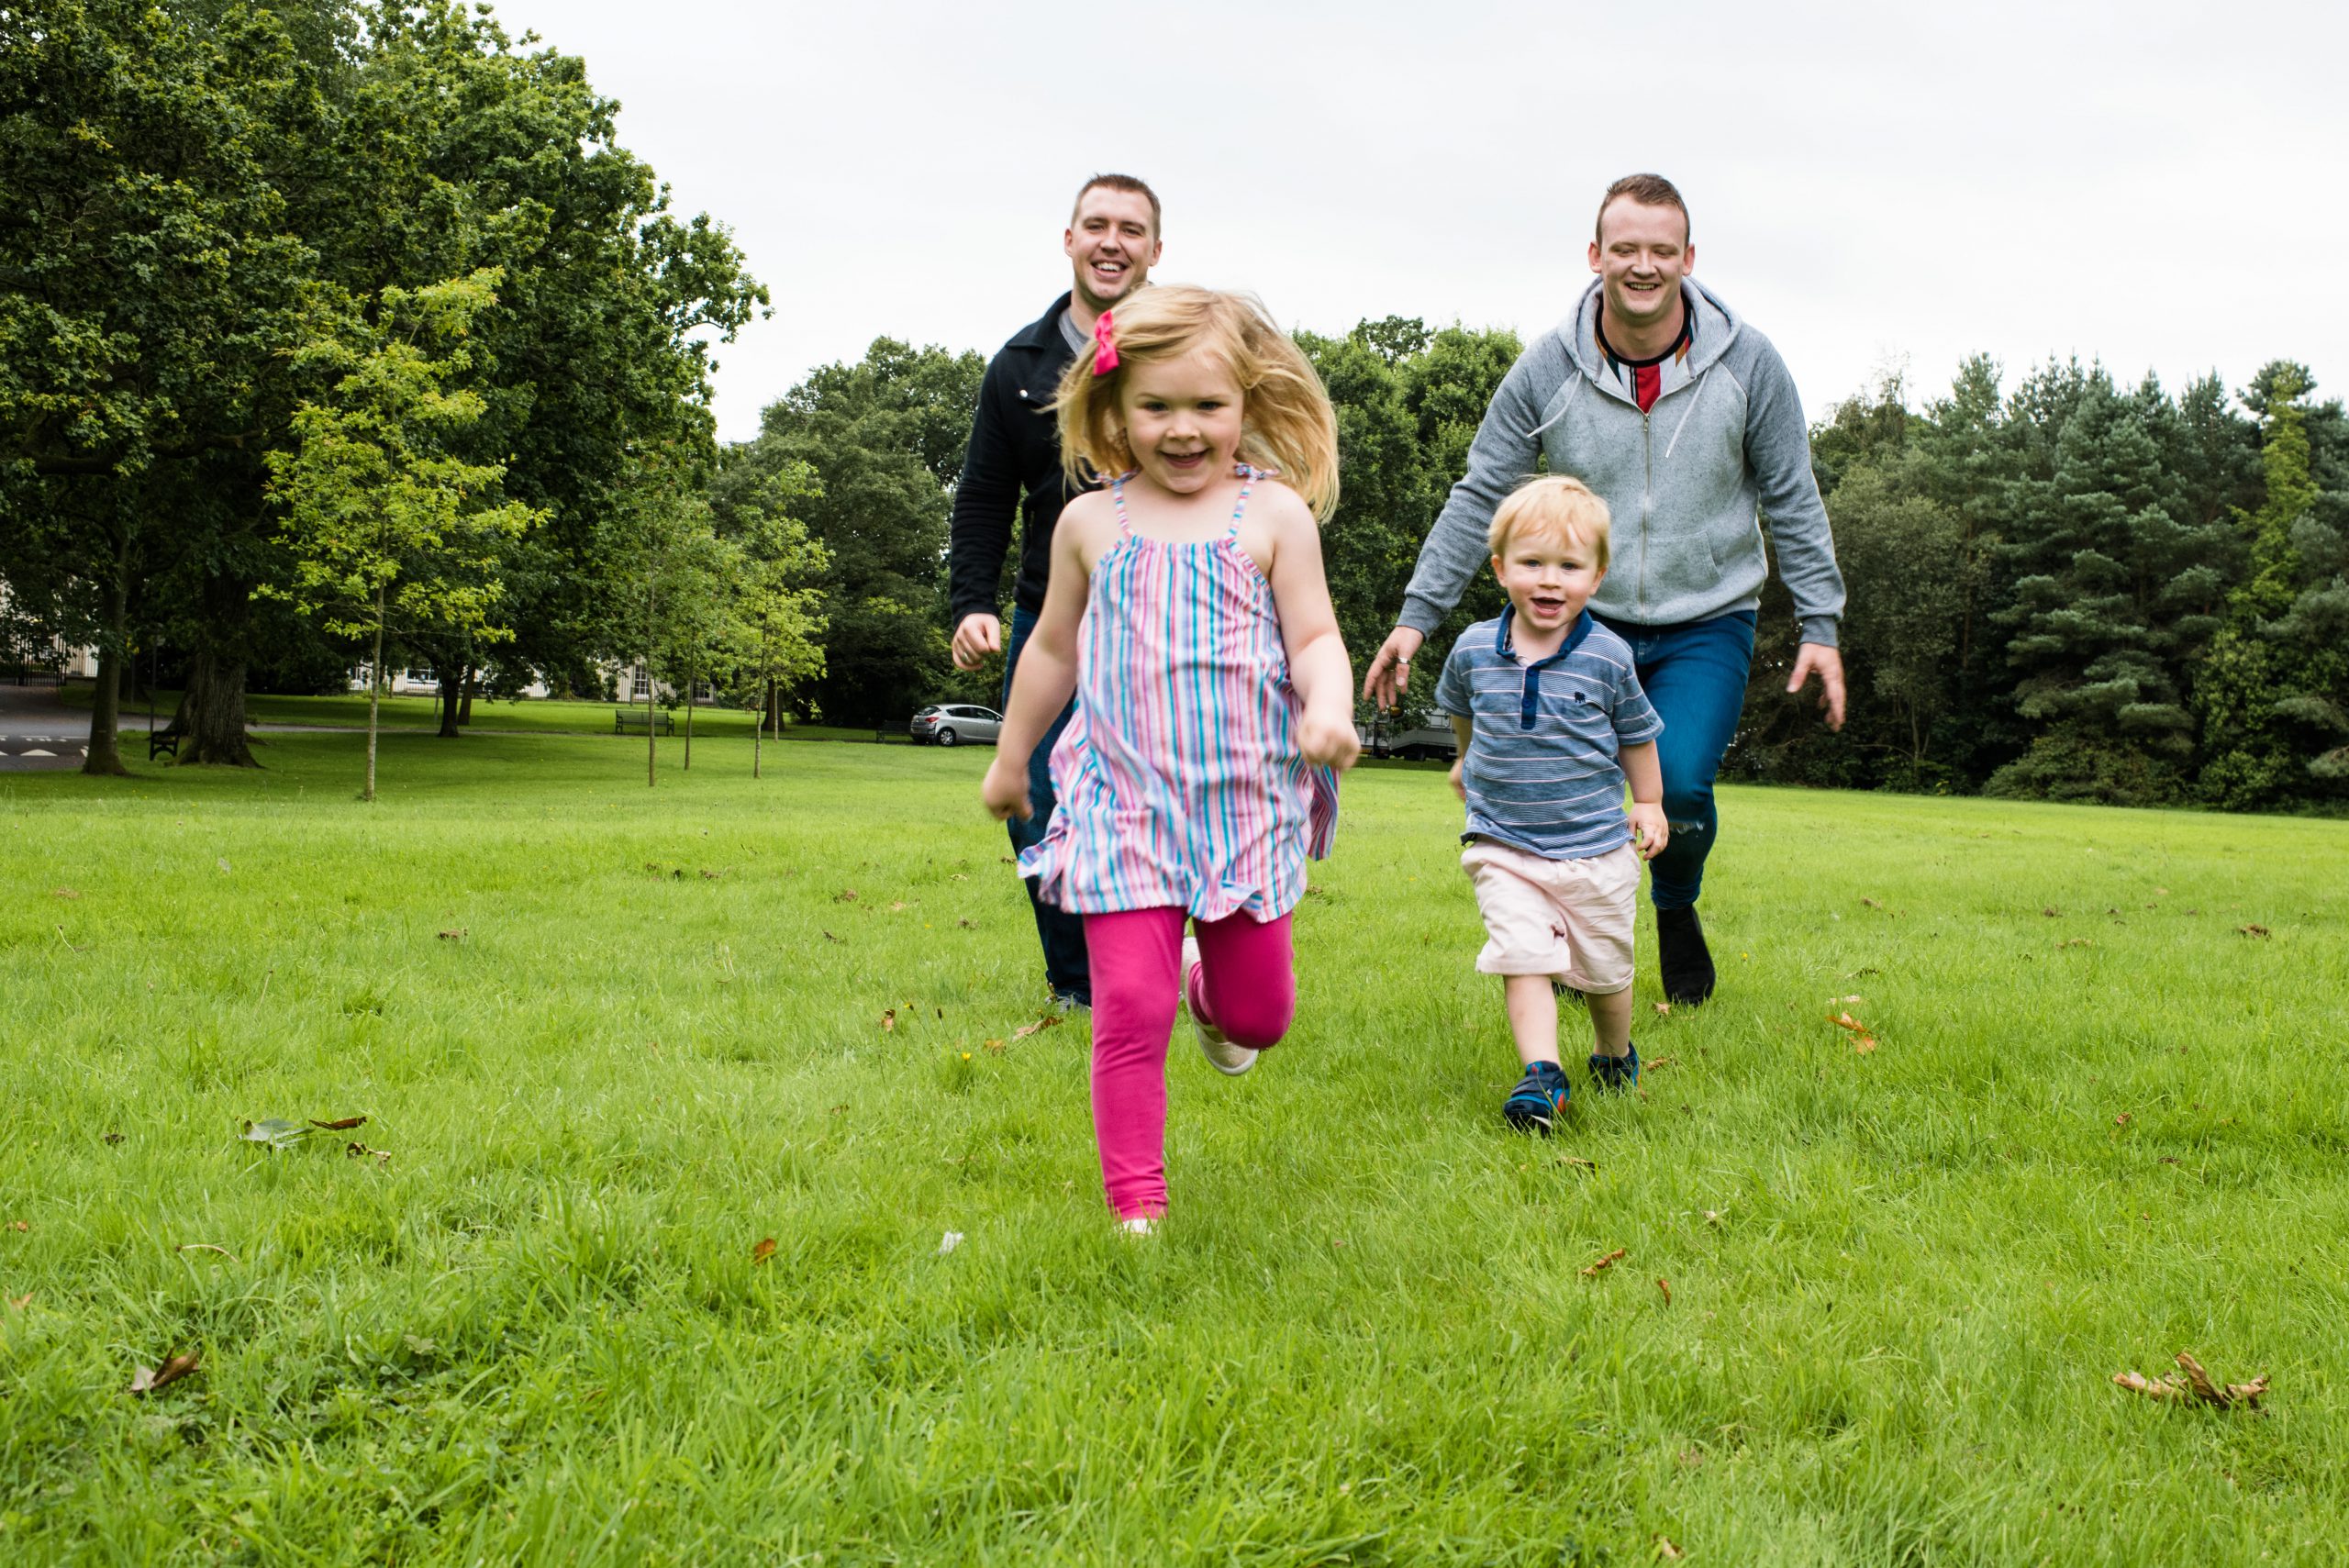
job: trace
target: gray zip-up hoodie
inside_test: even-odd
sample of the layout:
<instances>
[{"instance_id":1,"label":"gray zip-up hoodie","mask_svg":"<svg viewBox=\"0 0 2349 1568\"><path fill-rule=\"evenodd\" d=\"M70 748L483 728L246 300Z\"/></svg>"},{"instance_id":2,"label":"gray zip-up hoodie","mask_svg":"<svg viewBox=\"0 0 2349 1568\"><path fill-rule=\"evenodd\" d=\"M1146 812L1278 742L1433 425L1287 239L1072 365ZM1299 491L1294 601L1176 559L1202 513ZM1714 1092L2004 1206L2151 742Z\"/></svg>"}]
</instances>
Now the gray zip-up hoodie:
<instances>
[{"instance_id":1,"label":"gray zip-up hoodie","mask_svg":"<svg viewBox=\"0 0 2349 1568\"><path fill-rule=\"evenodd\" d=\"M1604 617L1638 625L1672 625L1757 606L1768 567L1758 517L1766 516L1805 641L1834 646L1845 596L1827 517L1810 465L1807 429L1791 374L1770 342L1693 279L1683 279L1684 298L1694 316L1688 353L1666 368L1663 387L1648 414L1641 413L1628 381L1609 368L1597 335L1601 285L1595 280L1570 317L1527 349L1501 384L1473 442L1467 468L1425 540L1398 621L1425 634L1434 631L1490 554L1486 539L1493 513L1510 490L1533 473L1537 450L1547 455L1550 471L1577 476L1609 505L1611 564L1590 606Z\"/></svg>"}]
</instances>

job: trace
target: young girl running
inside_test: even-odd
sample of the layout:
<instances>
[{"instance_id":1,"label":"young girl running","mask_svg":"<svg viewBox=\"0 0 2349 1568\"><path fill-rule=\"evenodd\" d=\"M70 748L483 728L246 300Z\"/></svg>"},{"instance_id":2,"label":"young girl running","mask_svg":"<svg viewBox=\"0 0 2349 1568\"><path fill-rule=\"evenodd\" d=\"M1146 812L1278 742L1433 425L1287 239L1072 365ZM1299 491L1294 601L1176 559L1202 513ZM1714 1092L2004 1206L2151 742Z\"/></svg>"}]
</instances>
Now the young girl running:
<instances>
[{"instance_id":1,"label":"young girl running","mask_svg":"<svg viewBox=\"0 0 2349 1568\"><path fill-rule=\"evenodd\" d=\"M1147 1233L1164 1211L1165 1057L1178 1002L1187 1002L1203 1050L1219 1071L1237 1075L1285 1033L1295 1009L1289 915L1305 893L1305 859L1326 854L1335 827L1335 772L1355 760L1350 670L1324 576L1317 527L1337 497L1335 416L1314 371L1252 300L1193 287L1152 287L1100 317L1092 350L1071 364L1056 400L1062 445L1073 484L1090 472L1116 477L1068 504L1056 528L1045 604L1023 652L983 799L997 818L1030 813L1024 759L1074 690L1081 700L1050 762L1060 803L1045 838L1019 861L1043 899L1084 916L1093 973L1093 1111L1108 1201L1126 1229Z\"/></svg>"}]
</instances>

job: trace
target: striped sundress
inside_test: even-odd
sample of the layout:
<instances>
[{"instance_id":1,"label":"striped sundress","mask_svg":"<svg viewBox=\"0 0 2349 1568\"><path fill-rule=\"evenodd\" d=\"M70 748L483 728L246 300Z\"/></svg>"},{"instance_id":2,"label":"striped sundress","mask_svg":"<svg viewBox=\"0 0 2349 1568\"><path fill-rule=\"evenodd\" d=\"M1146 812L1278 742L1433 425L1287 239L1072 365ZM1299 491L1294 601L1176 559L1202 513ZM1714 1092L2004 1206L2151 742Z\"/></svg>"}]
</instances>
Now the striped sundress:
<instances>
[{"instance_id":1,"label":"striped sundress","mask_svg":"<svg viewBox=\"0 0 2349 1568\"><path fill-rule=\"evenodd\" d=\"M1050 759L1059 805L1043 840L1019 856L1020 873L1040 878L1037 896L1072 912L1093 914L1177 906L1203 921L1241 912L1265 922L1293 910L1306 891L1305 860L1327 856L1334 834L1337 794L1334 772L1305 763L1295 739L1301 704L1292 684L1271 586L1237 539L1252 483L1269 473L1241 465L1241 489L1225 536L1209 541L1174 544L1136 533L1126 512L1122 475L1110 484L1121 538L1095 562L1080 628L1076 711Z\"/></svg>"}]
</instances>

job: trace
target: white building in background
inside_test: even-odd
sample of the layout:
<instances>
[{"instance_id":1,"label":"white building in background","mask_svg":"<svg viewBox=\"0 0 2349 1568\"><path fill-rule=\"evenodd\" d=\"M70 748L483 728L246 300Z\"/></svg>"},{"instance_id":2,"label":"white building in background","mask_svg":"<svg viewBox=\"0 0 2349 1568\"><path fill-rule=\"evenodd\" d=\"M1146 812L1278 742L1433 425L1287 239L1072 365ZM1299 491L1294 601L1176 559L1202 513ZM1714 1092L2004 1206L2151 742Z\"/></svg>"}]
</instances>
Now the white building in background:
<instances>
[{"instance_id":1,"label":"white building in background","mask_svg":"<svg viewBox=\"0 0 2349 1568\"><path fill-rule=\"evenodd\" d=\"M53 639L43 655L36 656L28 667L53 669L70 678L95 679L98 667L98 651L95 647L68 648L61 640ZM0 606L5 606L8 595L6 584L0 582ZM9 667L13 674L15 662L9 661Z\"/></svg>"},{"instance_id":2,"label":"white building in background","mask_svg":"<svg viewBox=\"0 0 2349 1568\"><path fill-rule=\"evenodd\" d=\"M683 695L669 682L651 683L646 665L640 662L626 667L609 663L598 667L611 684L615 700L623 704L643 703L650 694L656 702L684 701ZM384 690L392 695L438 697L440 689L439 673L429 665L390 670ZM362 663L351 673L350 690L362 694L368 689L369 667ZM543 681L534 678L519 694L524 698L545 698L553 695ZM704 705L717 700L712 684L707 680L698 683L694 700Z\"/></svg>"},{"instance_id":3,"label":"white building in background","mask_svg":"<svg viewBox=\"0 0 2349 1568\"><path fill-rule=\"evenodd\" d=\"M388 695L438 697L440 692L440 674L433 667L427 665L389 670L384 689ZM356 694L364 694L369 687L370 667L362 662L351 671L348 689ZM544 683L534 679L519 695L526 697L543 698L551 694Z\"/></svg>"}]
</instances>

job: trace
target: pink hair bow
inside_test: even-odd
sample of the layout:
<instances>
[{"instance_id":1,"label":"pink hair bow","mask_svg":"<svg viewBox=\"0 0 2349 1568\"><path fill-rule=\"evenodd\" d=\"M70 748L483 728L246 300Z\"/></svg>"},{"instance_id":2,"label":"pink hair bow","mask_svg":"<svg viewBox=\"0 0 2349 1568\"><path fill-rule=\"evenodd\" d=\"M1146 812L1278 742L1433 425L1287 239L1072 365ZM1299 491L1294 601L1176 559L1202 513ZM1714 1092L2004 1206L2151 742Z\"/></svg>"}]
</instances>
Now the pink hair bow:
<instances>
[{"instance_id":1,"label":"pink hair bow","mask_svg":"<svg viewBox=\"0 0 2349 1568\"><path fill-rule=\"evenodd\" d=\"M1108 373L1119 368L1119 361L1113 337L1113 317L1111 312L1105 311L1098 317L1094 331L1096 349L1093 373L1097 376Z\"/></svg>"}]
</instances>

